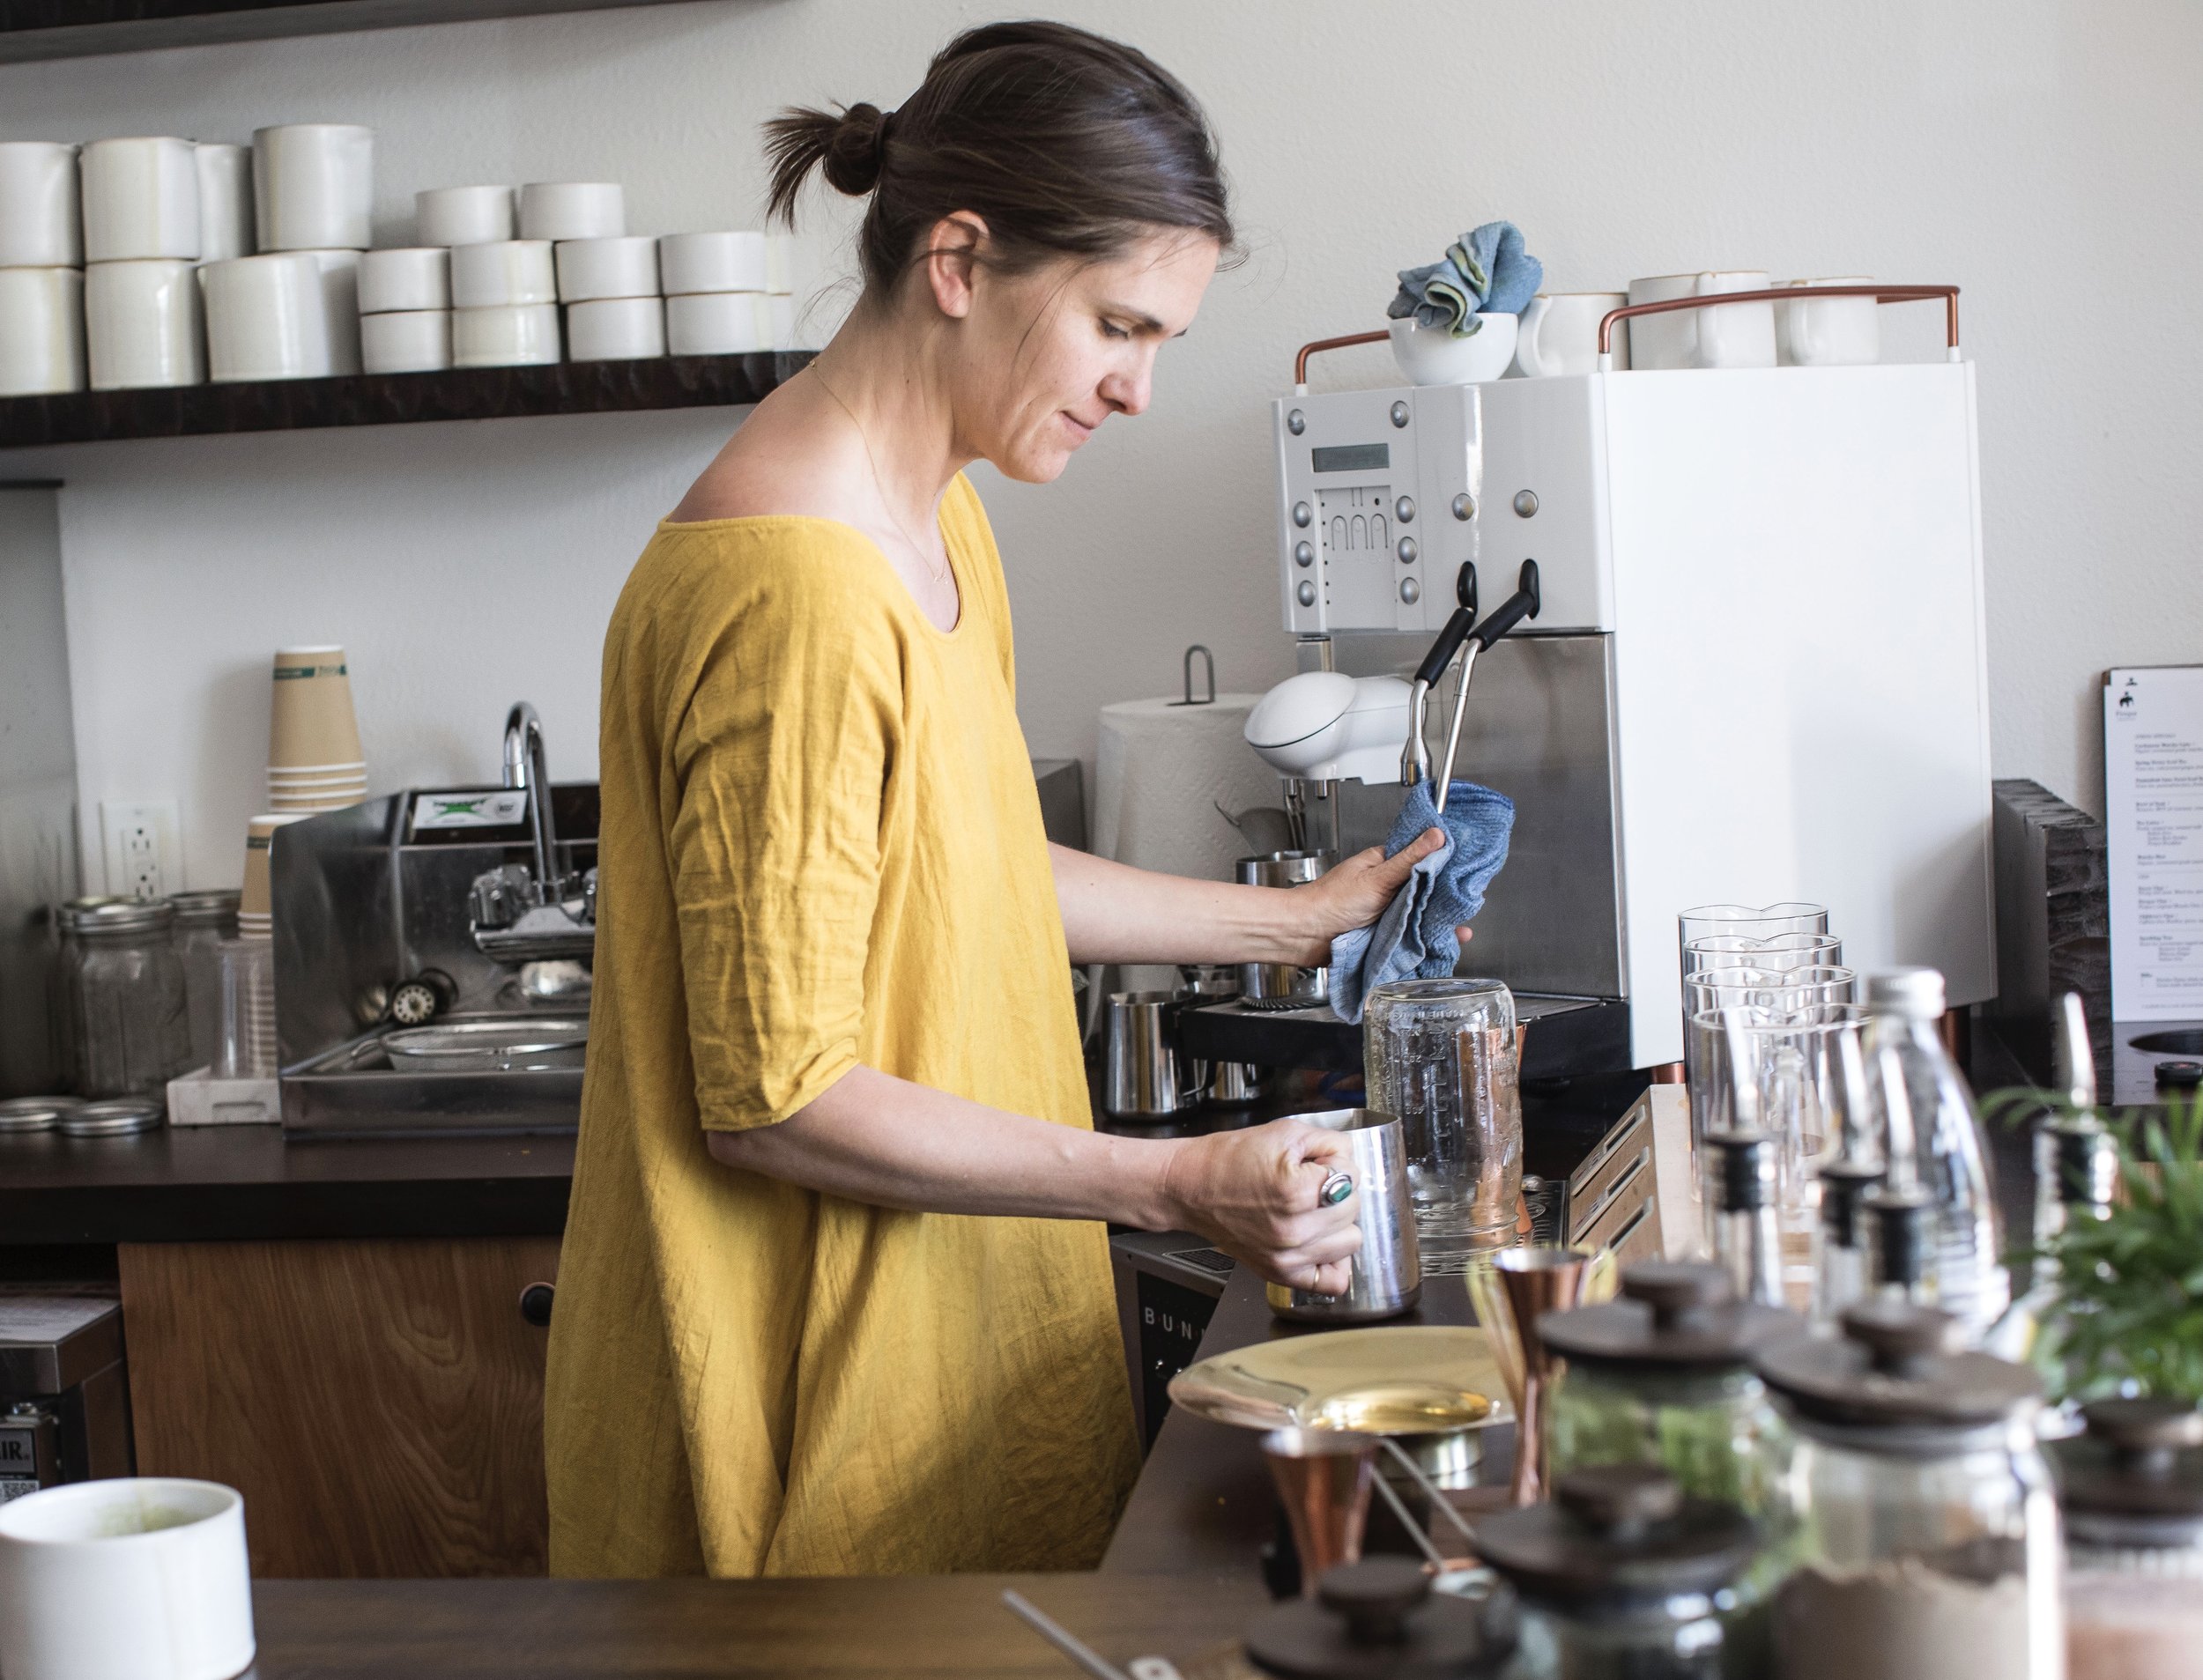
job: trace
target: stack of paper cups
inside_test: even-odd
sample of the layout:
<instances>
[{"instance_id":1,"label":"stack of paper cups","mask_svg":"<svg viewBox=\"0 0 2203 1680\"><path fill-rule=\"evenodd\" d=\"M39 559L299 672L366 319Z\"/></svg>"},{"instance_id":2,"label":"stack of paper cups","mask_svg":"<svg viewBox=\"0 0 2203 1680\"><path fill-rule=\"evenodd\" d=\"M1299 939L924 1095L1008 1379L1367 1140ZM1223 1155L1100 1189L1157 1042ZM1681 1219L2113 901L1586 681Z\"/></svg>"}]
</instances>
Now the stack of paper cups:
<instances>
[{"instance_id":1,"label":"stack of paper cups","mask_svg":"<svg viewBox=\"0 0 2203 1680\"><path fill-rule=\"evenodd\" d=\"M548 240L519 240L454 247L450 255L453 361L459 367L556 363L561 357L553 246Z\"/></svg>"},{"instance_id":2,"label":"stack of paper cups","mask_svg":"<svg viewBox=\"0 0 2203 1680\"><path fill-rule=\"evenodd\" d=\"M431 371L452 366L449 254L446 248L424 247L373 250L362 254L358 279L364 370L370 374Z\"/></svg>"},{"instance_id":3,"label":"stack of paper cups","mask_svg":"<svg viewBox=\"0 0 2203 1680\"><path fill-rule=\"evenodd\" d=\"M89 384L97 390L199 384L206 376L200 300L193 270L201 252L200 174L197 147L188 139L160 137L102 139L84 147L80 159L85 255L88 261L84 292Z\"/></svg>"},{"instance_id":4,"label":"stack of paper cups","mask_svg":"<svg viewBox=\"0 0 2203 1680\"><path fill-rule=\"evenodd\" d=\"M238 915L240 937L266 939L272 934L271 856L273 833L282 826L305 819L309 812L272 812L252 818L248 822L243 881Z\"/></svg>"},{"instance_id":5,"label":"stack of paper cups","mask_svg":"<svg viewBox=\"0 0 2203 1680\"><path fill-rule=\"evenodd\" d=\"M649 237L624 236L564 241L554 245L558 291L566 307L567 353L573 361L635 359L665 354L664 310L661 300L657 241Z\"/></svg>"},{"instance_id":6,"label":"stack of paper cups","mask_svg":"<svg viewBox=\"0 0 2203 1680\"><path fill-rule=\"evenodd\" d=\"M366 796L366 773L343 648L333 646L306 646L280 649L275 656L269 773L271 803L276 811L308 812L344 808L359 803Z\"/></svg>"},{"instance_id":7,"label":"stack of paper cups","mask_svg":"<svg viewBox=\"0 0 2203 1680\"><path fill-rule=\"evenodd\" d=\"M667 349L674 355L747 353L773 348L773 322L768 289L769 238L759 232L722 232L666 235L657 242L665 302Z\"/></svg>"},{"instance_id":8,"label":"stack of paper cups","mask_svg":"<svg viewBox=\"0 0 2203 1680\"><path fill-rule=\"evenodd\" d=\"M508 241L516 236L515 190L508 186L466 186L427 189L416 193L416 240L419 246L451 248L465 245Z\"/></svg>"},{"instance_id":9,"label":"stack of paper cups","mask_svg":"<svg viewBox=\"0 0 2203 1680\"><path fill-rule=\"evenodd\" d=\"M86 378L84 337L81 225L77 149L57 142L0 142L0 396L83 390Z\"/></svg>"},{"instance_id":10,"label":"stack of paper cups","mask_svg":"<svg viewBox=\"0 0 2203 1680\"><path fill-rule=\"evenodd\" d=\"M362 367L357 294L359 255L370 243L369 224L373 194L374 130L355 125L314 123L276 126L255 130L253 173L257 231L262 251L307 254L315 260L323 285L330 373L358 374Z\"/></svg>"}]
</instances>

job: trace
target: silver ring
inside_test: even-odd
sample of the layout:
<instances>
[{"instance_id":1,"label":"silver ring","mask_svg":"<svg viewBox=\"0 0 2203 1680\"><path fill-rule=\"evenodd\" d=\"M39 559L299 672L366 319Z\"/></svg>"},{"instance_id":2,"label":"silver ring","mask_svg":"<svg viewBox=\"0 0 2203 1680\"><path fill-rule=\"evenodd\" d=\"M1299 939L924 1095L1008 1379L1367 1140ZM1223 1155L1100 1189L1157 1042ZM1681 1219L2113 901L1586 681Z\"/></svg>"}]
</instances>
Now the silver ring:
<instances>
[{"instance_id":1,"label":"silver ring","mask_svg":"<svg viewBox=\"0 0 2203 1680\"><path fill-rule=\"evenodd\" d=\"M1323 1208L1334 1207L1346 1200L1354 1192L1354 1180L1350 1173L1334 1170L1328 1174L1319 1188L1318 1205Z\"/></svg>"}]
</instances>

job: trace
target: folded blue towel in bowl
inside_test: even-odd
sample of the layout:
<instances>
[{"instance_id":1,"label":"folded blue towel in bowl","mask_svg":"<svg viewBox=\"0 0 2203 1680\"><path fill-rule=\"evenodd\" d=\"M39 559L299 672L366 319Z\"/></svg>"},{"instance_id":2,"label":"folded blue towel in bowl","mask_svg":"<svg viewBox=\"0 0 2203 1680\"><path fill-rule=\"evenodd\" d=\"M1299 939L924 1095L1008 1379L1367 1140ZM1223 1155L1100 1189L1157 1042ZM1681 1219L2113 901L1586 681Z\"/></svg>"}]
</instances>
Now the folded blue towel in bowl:
<instances>
[{"instance_id":1,"label":"folded blue towel in bowl","mask_svg":"<svg viewBox=\"0 0 2203 1680\"><path fill-rule=\"evenodd\" d=\"M1413 316L1425 328L1444 328L1463 337L1479 331L1478 314L1521 314L1534 296L1543 277L1542 263L1528 254L1522 233L1511 222L1487 223L1459 237L1439 263L1398 272L1400 289L1386 312L1393 320Z\"/></svg>"},{"instance_id":2,"label":"folded blue towel in bowl","mask_svg":"<svg viewBox=\"0 0 2203 1680\"><path fill-rule=\"evenodd\" d=\"M1446 836L1436 849L1415 865L1406 884L1375 924L1339 935L1331 943L1328 997L1334 1012L1345 1022L1359 1023L1369 988L1392 980L1442 978L1452 974L1460 955L1456 927L1470 921L1481 907L1487 885L1506 862L1514 812L1511 799L1469 781L1455 781L1443 814L1435 809L1434 785L1427 781L1411 790L1385 844L1386 856L1395 855L1435 825Z\"/></svg>"}]
</instances>

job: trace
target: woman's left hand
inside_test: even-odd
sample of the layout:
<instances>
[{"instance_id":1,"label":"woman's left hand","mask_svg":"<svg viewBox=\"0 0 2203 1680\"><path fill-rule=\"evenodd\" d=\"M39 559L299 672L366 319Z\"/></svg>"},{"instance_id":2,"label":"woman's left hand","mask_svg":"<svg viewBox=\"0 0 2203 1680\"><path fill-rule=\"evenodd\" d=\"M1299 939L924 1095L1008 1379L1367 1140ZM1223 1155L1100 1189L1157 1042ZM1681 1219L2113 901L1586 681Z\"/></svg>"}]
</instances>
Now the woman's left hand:
<instances>
[{"instance_id":1,"label":"woman's left hand","mask_svg":"<svg viewBox=\"0 0 2203 1680\"><path fill-rule=\"evenodd\" d=\"M1406 881L1414 866L1443 845L1443 833L1435 825L1395 855L1387 859L1381 847L1371 847L1347 857L1315 882L1289 890L1293 909L1302 916L1309 944L1297 960L1317 966L1328 961L1331 942L1337 935L1376 922ZM1456 929L1458 939L1466 944L1472 933L1465 924Z\"/></svg>"}]
</instances>

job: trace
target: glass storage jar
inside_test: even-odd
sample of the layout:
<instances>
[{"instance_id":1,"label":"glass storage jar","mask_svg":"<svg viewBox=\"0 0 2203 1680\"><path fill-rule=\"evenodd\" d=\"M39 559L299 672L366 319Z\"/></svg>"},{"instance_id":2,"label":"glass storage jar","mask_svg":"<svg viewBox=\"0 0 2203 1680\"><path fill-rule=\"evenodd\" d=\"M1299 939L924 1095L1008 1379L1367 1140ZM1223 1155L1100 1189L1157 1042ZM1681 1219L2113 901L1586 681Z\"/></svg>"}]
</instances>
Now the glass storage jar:
<instances>
[{"instance_id":1,"label":"glass storage jar","mask_svg":"<svg viewBox=\"0 0 2203 1680\"><path fill-rule=\"evenodd\" d=\"M79 929L80 918L102 907L129 903L127 899L109 895L95 895L70 899L56 908L53 918L55 951L49 979L48 1013L49 1046L56 1084L73 1091L78 1076L78 1047L82 1030L82 1001L78 988L83 947Z\"/></svg>"},{"instance_id":2,"label":"glass storage jar","mask_svg":"<svg viewBox=\"0 0 2203 1680\"><path fill-rule=\"evenodd\" d=\"M1388 982L1371 988L1365 1003L1365 1081L1368 1106L1401 1120L1424 1273L1462 1273L1471 1255L1515 1242L1520 1199L1523 1149L1516 1022L1511 994L1503 983L1489 979L1454 978Z\"/></svg>"},{"instance_id":3,"label":"glass storage jar","mask_svg":"<svg viewBox=\"0 0 2203 1680\"><path fill-rule=\"evenodd\" d=\"M1753 1672L1731 1648L1721 1608L1755 1553L1756 1526L1735 1506L1687 1496L1674 1478L1654 1466L1611 1465L1569 1472L1557 1480L1554 1499L1478 1521L1478 1548L1485 1560L1516 1588L1524 1604L1519 1657L1509 1680L1717 1680Z\"/></svg>"},{"instance_id":4,"label":"glass storage jar","mask_svg":"<svg viewBox=\"0 0 2203 1680\"><path fill-rule=\"evenodd\" d=\"M1842 1336L1800 1336L1762 1348L1755 1363L1799 1436L1794 1473L1800 1510L1796 1566L1774 1593L1775 1670L1787 1680L2058 1680L2065 1673L2059 1520L2050 1477L2035 1438L2040 1383L2029 1369L1976 1352L1950 1352L1957 1327L1950 1315L1896 1299L1858 1304L1841 1314Z\"/></svg>"},{"instance_id":5,"label":"glass storage jar","mask_svg":"<svg viewBox=\"0 0 2203 1680\"><path fill-rule=\"evenodd\" d=\"M2203 1414L2188 1402L2162 1399L2103 1400L2083 1408L2086 1434L2052 1445L2066 1528L2068 1673L2072 1680L2182 1680L2194 1673L2203 1650Z\"/></svg>"},{"instance_id":6,"label":"glass storage jar","mask_svg":"<svg viewBox=\"0 0 2203 1680\"><path fill-rule=\"evenodd\" d=\"M219 948L223 941L237 937L237 915L241 894L235 889L185 892L169 896L175 915L172 936L183 966L190 1043L189 1064L191 1069L209 1068L220 1054L222 1007Z\"/></svg>"},{"instance_id":7,"label":"glass storage jar","mask_svg":"<svg viewBox=\"0 0 2203 1680\"><path fill-rule=\"evenodd\" d=\"M76 930L81 947L74 973L77 1086L80 1095L94 1099L135 1095L164 1096L167 1080L188 1069L190 1043L182 964L171 938L174 911L165 900L99 905L77 915Z\"/></svg>"}]
</instances>

